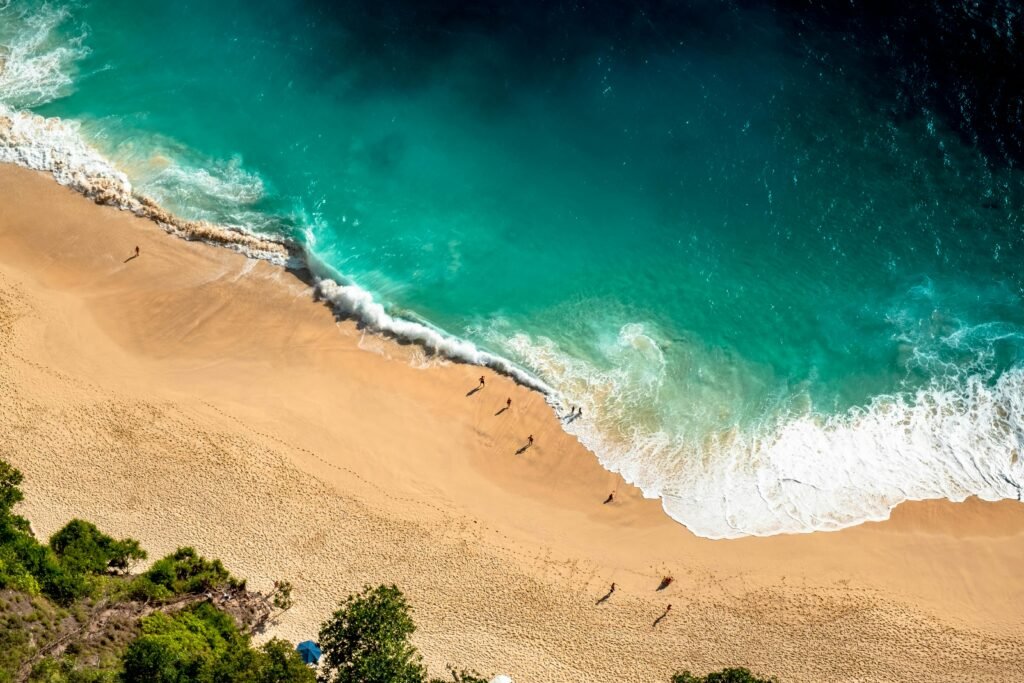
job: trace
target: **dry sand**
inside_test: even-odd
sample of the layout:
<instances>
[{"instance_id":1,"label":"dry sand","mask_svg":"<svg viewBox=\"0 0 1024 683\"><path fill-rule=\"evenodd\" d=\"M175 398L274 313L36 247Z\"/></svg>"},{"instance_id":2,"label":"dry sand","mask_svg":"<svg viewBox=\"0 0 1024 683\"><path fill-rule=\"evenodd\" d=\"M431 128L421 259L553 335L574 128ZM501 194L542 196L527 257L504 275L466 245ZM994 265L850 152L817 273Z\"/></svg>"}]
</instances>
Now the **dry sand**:
<instances>
[{"instance_id":1,"label":"dry sand","mask_svg":"<svg viewBox=\"0 0 1024 683\"><path fill-rule=\"evenodd\" d=\"M34 172L0 165L0 455L25 471L26 513L40 535L48 535L73 516L89 518L111 533L139 538L154 557L186 543L217 557L259 590L279 578L294 582L296 606L282 617L272 634L295 639L311 638L340 598L366 583L396 582L412 600L419 629L414 637L435 674L448 662L513 676L516 681L666 681L673 670L743 665L786 681L1006 681L1024 678L1024 507L1020 503L910 503L897 509L891 520L833 533L720 541L696 538L600 465L561 429L542 397L487 371L487 388L467 398L481 369L428 359L417 349L361 333L352 322L338 323L295 275L219 248L169 237L144 219L94 204ZM538 442L520 458L512 455L531 432ZM619 588L606 604L594 605L614 580ZM666 573L677 579L666 591L654 590ZM671 616L651 627L670 602ZM495 416L507 397L513 409ZM142 256L125 262L138 244ZM601 505L614 488L615 503Z\"/></svg>"}]
</instances>

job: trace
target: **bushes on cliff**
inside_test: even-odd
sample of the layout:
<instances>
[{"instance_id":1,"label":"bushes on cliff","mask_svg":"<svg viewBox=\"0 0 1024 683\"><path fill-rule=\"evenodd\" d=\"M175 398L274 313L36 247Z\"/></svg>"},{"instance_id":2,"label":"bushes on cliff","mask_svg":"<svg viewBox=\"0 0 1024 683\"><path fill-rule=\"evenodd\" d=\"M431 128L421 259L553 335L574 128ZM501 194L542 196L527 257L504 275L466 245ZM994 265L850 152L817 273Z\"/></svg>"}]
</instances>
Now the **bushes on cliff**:
<instances>
[{"instance_id":1,"label":"bushes on cliff","mask_svg":"<svg viewBox=\"0 0 1024 683\"><path fill-rule=\"evenodd\" d=\"M129 593L134 599L159 601L186 594L201 594L211 591L244 589L246 583L231 576L219 560L207 560L201 556L191 547L183 547L154 563L152 567L133 581Z\"/></svg>"},{"instance_id":2,"label":"bushes on cliff","mask_svg":"<svg viewBox=\"0 0 1024 683\"><path fill-rule=\"evenodd\" d=\"M125 569L131 561L145 557L137 541L130 539L116 540L102 533L92 524L74 519L53 536L49 545L43 545L33 536L25 519L13 513L13 507L24 498L21 491L22 473L7 463L0 460L0 588L12 588L34 595L41 592L59 604L66 605L90 593L95 584L94 577L115 569Z\"/></svg>"},{"instance_id":3,"label":"bushes on cliff","mask_svg":"<svg viewBox=\"0 0 1024 683\"><path fill-rule=\"evenodd\" d=\"M213 683L219 681L250 681L254 683L314 683L314 672L305 666L290 644L275 640L271 641L258 650L252 648L249 636L240 631L231 617L208 603L202 603L171 616L159 612L142 619L143 634L129 645L123 656L123 683Z\"/></svg>"},{"instance_id":4,"label":"bushes on cliff","mask_svg":"<svg viewBox=\"0 0 1024 683\"><path fill-rule=\"evenodd\" d=\"M127 570L132 563L146 558L146 553L134 539L115 540L99 531L95 525L85 521L74 519L50 538L49 546L60 559L62 566L71 571L84 574L98 574L113 570L118 571Z\"/></svg>"}]
</instances>

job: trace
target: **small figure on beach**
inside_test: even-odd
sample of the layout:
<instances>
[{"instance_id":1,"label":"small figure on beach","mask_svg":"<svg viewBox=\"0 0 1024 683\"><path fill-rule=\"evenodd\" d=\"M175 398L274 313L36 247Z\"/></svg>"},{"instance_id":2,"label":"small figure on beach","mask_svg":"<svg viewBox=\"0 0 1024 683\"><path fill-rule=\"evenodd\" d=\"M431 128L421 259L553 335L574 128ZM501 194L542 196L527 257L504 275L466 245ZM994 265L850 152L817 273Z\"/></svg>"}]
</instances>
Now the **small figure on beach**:
<instances>
[{"instance_id":1,"label":"small figure on beach","mask_svg":"<svg viewBox=\"0 0 1024 683\"><path fill-rule=\"evenodd\" d=\"M609 594L614 593L616 589L616 583L613 582L609 590Z\"/></svg>"},{"instance_id":2,"label":"small figure on beach","mask_svg":"<svg viewBox=\"0 0 1024 683\"><path fill-rule=\"evenodd\" d=\"M660 585L658 586L657 590L663 590L667 588L674 581L673 577L669 576L664 576L661 581Z\"/></svg>"},{"instance_id":3,"label":"small figure on beach","mask_svg":"<svg viewBox=\"0 0 1024 683\"><path fill-rule=\"evenodd\" d=\"M608 601L615 591L616 589L616 585L613 581L610 588L607 593L596 601L596 605L600 605Z\"/></svg>"},{"instance_id":4,"label":"small figure on beach","mask_svg":"<svg viewBox=\"0 0 1024 683\"><path fill-rule=\"evenodd\" d=\"M609 493L608 497L604 500L603 504L608 504L614 501L614 491L610 493Z\"/></svg>"},{"instance_id":5,"label":"small figure on beach","mask_svg":"<svg viewBox=\"0 0 1024 683\"><path fill-rule=\"evenodd\" d=\"M485 386L485 378L486 377L482 376L479 379L479 387L482 388Z\"/></svg>"},{"instance_id":6,"label":"small figure on beach","mask_svg":"<svg viewBox=\"0 0 1024 683\"><path fill-rule=\"evenodd\" d=\"M512 403L512 399L510 398L508 398L506 402L506 408L508 409L510 408Z\"/></svg>"},{"instance_id":7,"label":"small figure on beach","mask_svg":"<svg viewBox=\"0 0 1024 683\"><path fill-rule=\"evenodd\" d=\"M582 408L580 407L577 411L575 418L578 419L582 417Z\"/></svg>"},{"instance_id":8,"label":"small figure on beach","mask_svg":"<svg viewBox=\"0 0 1024 683\"><path fill-rule=\"evenodd\" d=\"M138 246L136 246L134 252L136 257L138 257L140 254L140 247Z\"/></svg>"},{"instance_id":9,"label":"small figure on beach","mask_svg":"<svg viewBox=\"0 0 1024 683\"><path fill-rule=\"evenodd\" d=\"M534 438L532 434L530 436L529 434L527 441L529 446L532 446L534 442Z\"/></svg>"},{"instance_id":10,"label":"small figure on beach","mask_svg":"<svg viewBox=\"0 0 1024 683\"><path fill-rule=\"evenodd\" d=\"M663 614L658 617L653 623L653 627L657 627L658 624L668 616L671 610L672 606L670 603L666 608Z\"/></svg>"}]
</instances>

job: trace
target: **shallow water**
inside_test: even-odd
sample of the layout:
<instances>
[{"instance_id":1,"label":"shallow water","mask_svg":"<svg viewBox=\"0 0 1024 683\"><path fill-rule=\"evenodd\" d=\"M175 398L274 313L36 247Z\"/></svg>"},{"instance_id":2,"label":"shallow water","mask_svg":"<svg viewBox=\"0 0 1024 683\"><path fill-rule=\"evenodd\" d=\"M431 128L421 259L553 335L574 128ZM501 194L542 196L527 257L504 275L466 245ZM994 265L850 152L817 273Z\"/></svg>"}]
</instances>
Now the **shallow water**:
<instances>
[{"instance_id":1,"label":"shallow water","mask_svg":"<svg viewBox=\"0 0 1024 683\"><path fill-rule=\"evenodd\" d=\"M879 57L849 34L813 35L768 5L699 2L587 8L549 4L382 3L152 2L38 3L15 0L0 11L0 44L6 45L0 103L81 124L80 133L143 192L183 216L298 240L319 275L343 280L385 307L372 315L424 322L520 365L554 389L556 400L583 406L585 418L566 425L609 467L664 501L668 513L702 536L717 537L831 529L883 517L903 499L971 496L1021 499L1024 389L1022 178L1010 159L985 154L954 121L888 81ZM352 291L330 290L350 309Z\"/></svg>"}]
</instances>

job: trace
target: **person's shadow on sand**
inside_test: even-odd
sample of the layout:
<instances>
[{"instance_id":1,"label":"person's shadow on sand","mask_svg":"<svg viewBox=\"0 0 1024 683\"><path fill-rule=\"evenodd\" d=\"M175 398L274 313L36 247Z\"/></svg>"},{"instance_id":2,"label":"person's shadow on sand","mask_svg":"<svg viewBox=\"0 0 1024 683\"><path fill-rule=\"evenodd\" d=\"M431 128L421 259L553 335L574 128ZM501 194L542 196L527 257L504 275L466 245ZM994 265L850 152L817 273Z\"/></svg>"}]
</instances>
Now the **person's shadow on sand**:
<instances>
[{"instance_id":1,"label":"person's shadow on sand","mask_svg":"<svg viewBox=\"0 0 1024 683\"><path fill-rule=\"evenodd\" d=\"M466 393L466 397L470 397L480 391L483 387L482 385L479 385L474 388L468 392Z\"/></svg>"},{"instance_id":2,"label":"person's shadow on sand","mask_svg":"<svg viewBox=\"0 0 1024 683\"><path fill-rule=\"evenodd\" d=\"M502 408L493 415L498 416L510 409L507 406Z\"/></svg>"},{"instance_id":3,"label":"person's shadow on sand","mask_svg":"<svg viewBox=\"0 0 1024 683\"><path fill-rule=\"evenodd\" d=\"M136 253L124 260L123 263L127 263L139 257L139 254Z\"/></svg>"},{"instance_id":4,"label":"person's shadow on sand","mask_svg":"<svg viewBox=\"0 0 1024 683\"><path fill-rule=\"evenodd\" d=\"M652 627L657 627L660 622L666 618L669 614L671 609L671 604L666 609L664 613L660 616L653 622Z\"/></svg>"},{"instance_id":5,"label":"person's shadow on sand","mask_svg":"<svg viewBox=\"0 0 1024 683\"><path fill-rule=\"evenodd\" d=\"M606 594L596 601L595 605L600 605L608 601L615 591L615 589L613 586Z\"/></svg>"}]
</instances>

